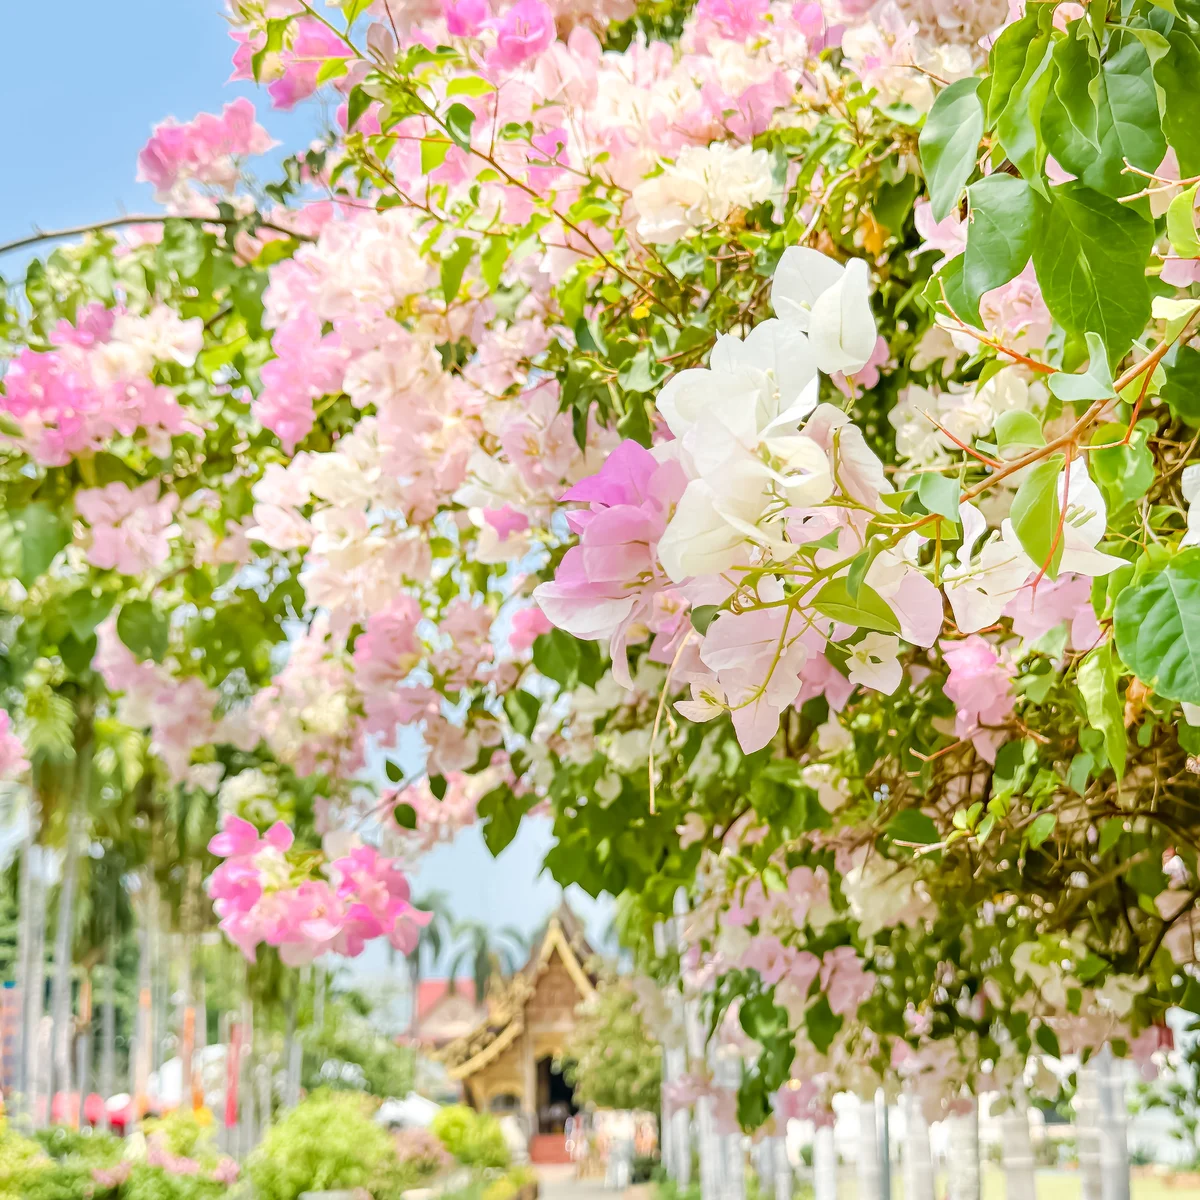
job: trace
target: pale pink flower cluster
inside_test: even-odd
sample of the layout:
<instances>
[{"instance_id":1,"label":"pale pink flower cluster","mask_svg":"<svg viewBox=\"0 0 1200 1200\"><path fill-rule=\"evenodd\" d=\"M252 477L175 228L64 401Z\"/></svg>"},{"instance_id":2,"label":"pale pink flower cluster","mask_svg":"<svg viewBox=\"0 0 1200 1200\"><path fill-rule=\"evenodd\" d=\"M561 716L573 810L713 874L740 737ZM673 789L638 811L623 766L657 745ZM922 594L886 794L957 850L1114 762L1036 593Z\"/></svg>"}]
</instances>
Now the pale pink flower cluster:
<instances>
[{"instance_id":1,"label":"pale pink flower cluster","mask_svg":"<svg viewBox=\"0 0 1200 1200\"><path fill-rule=\"evenodd\" d=\"M75 494L76 511L91 526L91 543L87 551L87 559L94 566L132 576L145 574L161 568L169 556L174 517L179 498L175 492L160 493L160 483L152 480L133 489L123 482L114 482L102 488L82 489Z\"/></svg>"},{"instance_id":2,"label":"pale pink flower cluster","mask_svg":"<svg viewBox=\"0 0 1200 1200\"><path fill-rule=\"evenodd\" d=\"M983 758L994 763L997 749L1007 738L1007 723L1012 715L1015 697L1011 687L1015 670L1000 651L984 638L975 634L958 643L943 642L942 649L949 671L944 687L945 694L957 707L955 732L960 739L969 739Z\"/></svg>"},{"instance_id":3,"label":"pale pink flower cluster","mask_svg":"<svg viewBox=\"0 0 1200 1200\"><path fill-rule=\"evenodd\" d=\"M117 437L133 437L141 430L152 453L165 454L173 436L202 432L181 407L171 389L154 383L147 375L155 361L193 362L203 340L200 321L181 321L166 309L157 309L147 317L135 317L94 303L82 310L74 327L63 320L51 334L52 350L22 349L10 363L4 377L0 410L12 416L23 431L18 441L37 463L47 466L63 466L71 457L105 448Z\"/></svg>"},{"instance_id":4,"label":"pale pink flower cluster","mask_svg":"<svg viewBox=\"0 0 1200 1200\"><path fill-rule=\"evenodd\" d=\"M867 265L859 259L840 265L812 249L786 250L776 272L771 299L778 316L757 326L744 340L726 334L719 339L708 368L687 370L671 378L657 396L657 409L674 438L649 451L629 441L612 453L599 473L565 493L562 499L589 502L589 510L569 513L568 521L581 540L563 558L553 582L539 586L534 596L553 623L580 638L608 640L616 679L629 686L625 647L631 631L647 625L658 595L670 590L685 603L728 607L679 653L675 679L692 687L692 699L676 706L686 718L704 721L728 710L743 749L758 750L775 736L783 710L822 693L839 709L855 683L891 692L898 685L898 637L864 643L861 667L848 681L827 659L824 649L839 624L785 600L783 584L769 566L794 562L798 546L834 537L837 545L815 551L815 566L848 563L865 543L868 516L894 488L860 432L838 408L818 402L818 373L854 375L877 355L878 337L869 302ZM940 630L940 598L916 563L917 544L906 544L874 558L865 580L890 607L906 641L931 646ZM737 601L739 573L765 568L755 584L754 604Z\"/></svg>"},{"instance_id":5,"label":"pale pink flower cluster","mask_svg":"<svg viewBox=\"0 0 1200 1200\"><path fill-rule=\"evenodd\" d=\"M185 124L169 119L157 125L138 158L138 180L152 184L159 202L169 202L179 198L181 189L186 191L189 184L198 184L225 194L235 191L243 159L266 152L275 144L265 129L257 123L253 104L244 97L225 105L220 116L203 112Z\"/></svg>"},{"instance_id":6,"label":"pale pink flower cluster","mask_svg":"<svg viewBox=\"0 0 1200 1200\"><path fill-rule=\"evenodd\" d=\"M97 650L93 664L111 692L118 696L118 718L130 727L150 730L151 748L161 758L173 780L180 782L187 778L193 751L212 744L227 743L243 749L253 749L259 737L246 721L234 716L215 717L218 695L196 676L175 676L168 668L149 660L138 660L118 636L115 619L110 618L97 627Z\"/></svg>"},{"instance_id":7,"label":"pale pink flower cluster","mask_svg":"<svg viewBox=\"0 0 1200 1200\"><path fill-rule=\"evenodd\" d=\"M19 737L12 731L10 714L5 710L0 709L0 781L12 781L17 779L29 770L29 763L25 755L25 748Z\"/></svg>"},{"instance_id":8,"label":"pale pink flower cluster","mask_svg":"<svg viewBox=\"0 0 1200 1200\"><path fill-rule=\"evenodd\" d=\"M323 772L338 778L350 779L363 763L361 701L354 683L350 658L330 636L328 622L318 616L302 636L290 643L288 661L268 686L255 694L249 710L249 726L258 732L274 755L302 775Z\"/></svg>"},{"instance_id":9,"label":"pale pink flower cluster","mask_svg":"<svg viewBox=\"0 0 1200 1200\"><path fill-rule=\"evenodd\" d=\"M228 814L208 851L224 860L206 883L223 931L251 962L260 943L276 947L283 961L293 967L330 952L352 957L361 953L367 941L385 936L396 949L409 954L416 946L419 929L430 917L411 906L408 882L399 866L370 846L359 845L326 864L326 879L312 873L311 855L289 858L295 836L283 822L276 822L262 837L252 823Z\"/></svg>"}]
</instances>

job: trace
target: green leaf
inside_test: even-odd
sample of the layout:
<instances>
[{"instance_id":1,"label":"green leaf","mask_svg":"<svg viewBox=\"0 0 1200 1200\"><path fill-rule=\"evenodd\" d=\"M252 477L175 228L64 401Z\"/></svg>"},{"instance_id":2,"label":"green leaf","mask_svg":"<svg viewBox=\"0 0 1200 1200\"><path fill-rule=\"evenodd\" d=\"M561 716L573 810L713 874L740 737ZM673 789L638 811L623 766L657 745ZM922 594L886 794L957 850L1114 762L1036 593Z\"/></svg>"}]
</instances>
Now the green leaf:
<instances>
[{"instance_id":1,"label":"green leaf","mask_svg":"<svg viewBox=\"0 0 1200 1200\"><path fill-rule=\"evenodd\" d=\"M1032 467L1014 497L1010 512L1013 529L1021 545L1039 569L1043 568L1051 579L1055 579L1064 548L1064 540L1059 534L1061 510L1058 483L1065 461L1061 453Z\"/></svg>"},{"instance_id":2,"label":"green leaf","mask_svg":"<svg viewBox=\"0 0 1200 1200\"><path fill-rule=\"evenodd\" d=\"M833 1013L826 996L822 994L805 1012L805 1027L809 1040L818 1052L824 1054L829 1048L843 1024L843 1018Z\"/></svg>"},{"instance_id":3,"label":"green leaf","mask_svg":"<svg viewBox=\"0 0 1200 1200\"><path fill-rule=\"evenodd\" d=\"M417 814L412 805L407 803L402 803L395 806L392 811L393 818L399 827L408 830L415 830L417 826Z\"/></svg>"},{"instance_id":4,"label":"green leaf","mask_svg":"<svg viewBox=\"0 0 1200 1200\"><path fill-rule=\"evenodd\" d=\"M441 260L441 284L443 296L447 305L451 304L457 297L464 272L474 253L476 243L471 237L457 237L454 243L454 249Z\"/></svg>"},{"instance_id":5,"label":"green leaf","mask_svg":"<svg viewBox=\"0 0 1200 1200\"><path fill-rule=\"evenodd\" d=\"M980 78L972 77L951 84L940 92L926 120L919 138L920 157L927 183L934 219L940 222L955 208L964 188L975 169L984 125L983 107L978 95Z\"/></svg>"},{"instance_id":6,"label":"green leaf","mask_svg":"<svg viewBox=\"0 0 1200 1200\"><path fill-rule=\"evenodd\" d=\"M316 78L316 84L319 86L327 82L341 77L346 74L351 60L346 57L327 58L319 68Z\"/></svg>"},{"instance_id":7,"label":"green leaf","mask_svg":"<svg viewBox=\"0 0 1200 1200\"><path fill-rule=\"evenodd\" d=\"M1120 423L1109 423L1098 428L1092 438L1094 449L1089 457L1089 467L1091 476L1103 492L1110 513L1114 513L1147 493L1155 478L1153 455L1147 443L1147 433L1155 427L1154 418L1140 420L1126 444L1120 444L1127 434L1127 427Z\"/></svg>"},{"instance_id":8,"label":"green leaf","mask_svg":"<svg viewBox=\"0 0 1200 1200\"><path fill-rule=\"evenodd\" d=\"M118 635L127 648L140 659L150 658L156 662L162 662L168 646L168 625L166 617L157 611L149 600L133 600L124 604L118 614L116 627Z\"/></svg>"},{"instance_id":9,"label":"green leaf","mask_svg":"<svg viewBox=\"0 0 1200 1200\"><path fill-rule=\"evenodd\" d=\"M1053 41L1049 28L1043 28L1029 41L1021 71L995 121L996 135L1009 158L1024 178L1039 192L1044 192L1045 186L1042 174L1047 155L1041 132L1041 113L1050 91Z\"/></svg>"},{"instance_id":10,"label":"green leaf","mask_svg":"<svg viewBox=\"0 0 1200 1200\"><path fill-rule=\"evenodd\" d=\"M486 845L493 856L499 855L513 840L520 826L521 819L532 804L534 797L533 792L521 797L516 796L507 785L501 785L484 795L478 802L477 811L479 818L486 822L483 828L483 834Z\"/></svg>"},{"instance_id":11,"label":"green leaf","mask_svg":"<svg viewBox=\"0 0 1200 1200\"><path fill-rule=\"evenodd\" d=\"M839 622L887 633L900 634L900 625L893 611L882 598L868 584L860 583L857 598L850 597L845 579L840 578L829 581L813 599L813 606L818 612Z\"/></svg>"},{"instance_id":12,"label":"green leaf","mask_svg":"<svg viewBox=\"0 0 1200 1200\"><path fill-rule=\"evenodd\" d=\"M979 298L985 293L1010 281L1024 269L1032 256L1037 212L1035 195L1026 181L1004 173L996 173L972 184L967 190L970 214L965 254L962 286L970 301L970 314L977 314Z\"/></svg>"},{"instance_id":13,"label":"green leaf","mask_svg":"<svg viewBox=\"0 0 1200 1200\"><path fill-rule=\"evenodd\" d=\"M1144 272L1154 240L1154 226L1127 207L1076 182L1051 189L1050 201L1037 199L1039 217L1033 251L1036 275L1049 311L1067 331L1082 336L1090 331L1101 334L1111 362L1119 361L1143 331L1150 316L1150 294Z\"/></svg>"},{"instance_id":14,"label":"green leaf","mask_svg":"<svg viewBox=\"0 0 1200 1200\"><path fill-rule=\"evenodd\" d=\"M1182 996L1178 1002L1180 1007L1195 1014L1200 1014L1200 982L1189 976Z\"/></svg>"},{"instance_id":15,"label":"green leaf","mask_svg":"<svg viewBox=\"0 0 1200 1200\"><path fill-rule=\"evenodd\" d=\"M385 759L385 772L388 779L391 783L399 784L403 778L403 773L399 765L390 759Z\"/></svg>"},{"instance_id":16,"label":"green leaf","mask_svg":"<svg viewBox=\"0 0 1200 1200\"><path fill-rule=\"evenodd\" d=\"M1056 44L1053 53L1056 74L1053 85L1053 100L1048 101L1044 126L1050 149L1054 153L1056 143L1054 130L1045 127L1056 119L1055 107L1061 105L1061 116L1075 136L1095 151L1099 150L1097 97L1099 90L1100 64L1094 41L1083 22L1068 30L1068 35Z\"/></svg>"},{"instance_id":17,"label":"green leaf","mask_svg":"<svg viewBox=\"0 0 1200 1200\"><path fill-rule=\"evenodd\" d=\"M1164 364L1165 372L1165 381L1160 393L1163 400L1169 405L1172 415L1194 426L1200 426L1200 351L1185 345L1177 348Z\"/></svg>"},{"instance_id":18,"label":"green leaf","mask_svg":"<svg viewBox=\"0 0 1200 1200\"><path fill-rule=\"evenodd\" d=\"M1033 413L1023 410L1011 410L1000 414L996 421L993 432L998 449L1030 448L1045 445L1045 438L1041 423Z\"/></svg>"},{"instance_id":19,"label":"green leaf","mask_svg":"<svg viewBox=\"0 0 1200 1200\"><path fill-rule=\"evenodd\" d=\"M1077 678L1078 686L1083 697L1090 726L1103 734L1105 749L1118 781L1123 778L1126 760L1126 736L1122 704L1117 691L1116 669L1110 642L1092 651L1079 667Z\"/></svg>"},{"instance_id":20,"label":"green leaf","mask_svg":"<svg viewBox=\"0 0 1200 1200\"><path fill-rule=\"evenodd\" d=\"M954 524L958 524L961 488L958 480L935 472L923 472L917 476L917 490L919 500L928 512L942 515Z\"/></svg>"},{"instance_id":21,"label":"green leaf","mask_svg":"<svg viewBox=\"0 0 1200 1200\"><path fill-rule=\"evenodd\" d=\"M89 588L83 588L68 595L63 604L64 614L76 639L87 640L94 633L96 626L104 620L113 607L115 599L112 593L102 592L96 596Z\"/></svg>"},{"instance_id":22,"label":"green leaf","mask_svg":"<svg viewBox=\"0 0 1200 1200\"><path fill-rule=\"evenodd\" d=\"M1090 402L1116 396L1104 343L1096 333L1089 331L1086 336L1089 357L1088 368L1081 374L1057 373L1051 376L1048 385L1053 395L1065 402Z\"/></svg>"},{"instance_id":23,"label":"green leaf","mask_svg":"<svg viewBox=\"0 0 1200 1200\"><path fill-rule=\"evenodd\" d=\"M347 101L347 132L353 130L358 121L374 100L360 85L351 89Z\"/></svg>"},{"instance_id":24,"label":"green leaf","mask_svg":"<svg viewBox=\"0 0 1200 1200\"><path fill-rule=\"evenodd\" d=\"M1041 1022L1034 1033L1035 1040L1041 1049L1048 1055L1056 1059L1061 1058L1061 1050L1058 1037L1054 1030L1047 1024Z\"/></svg>"},{"instance_id":25,"label":"green leaf","mask_svg":"<svg viewBox=\"0 0 1200 1200\"><path fill-rule=\"evenodd\" d=\"M261 82L261 70L266 57L282 49L285 33L292 19L291 15L286 17L268 19L266 25L266 36L263 46L253 54L251 61L252 73L256 82Z\"/></svg>"},{"instance_id":26,"label":"green leaf","mask_svg":"<svg viewBox=\"0 0 1200 1200\"><path fill-rule=\"evenodd\" d=\"M1118 653L1127 667L1144 683L1166 699L1200 704L1200 547L1176 555L1164 567L1149 571L1121 592L1114 609L1114 627Z\"/></svg>"},{"instance_id":27,"label":"green leaf","mask_svg":"<svg viewBox=\"0 0 1200 1200\"><path fill-rule=\"evenodd\" d=\"M446 96L464 95L476 97L496 91L495 85L485 79L475 76L453 78L446 86Z\"/></svg>"},{"instance_id":28,"label":"green leaf","mask_svg":"<svg viewBox=\"0 0 1200 1200\"><path fill-rule=\"evenodd\" d=\"M1166 225L1169 242L1178 256L1185 258L1193 258L1200 257L1200 241L1197 237L1194 215L1197 185L1193 184L1174 198L1169 205L1166 216Z\"/></svg>"},{"instance_id":29,"label":"green leaf","mask_svg":"<svg viewBox=\"0 0 1200 1200\"><path fill-rule=\"evenodd\" d=\"M563 630L557 628L539 636L534 640L532 657L535 668L543 675L565 688L572 688L577 681L580 658L580 644L578 640Z\"/></svg>"},{"instance_id":30,"label":"green leaf","mask_svg":"<svg viewBox=\"0 0 1200 1200\"><path fill-rule=\"evenodd\" d=\"M1058 135L1052 107L1046 130L1048 148L1060 165L1079 177L1080 183L1114 198L1142 190L1145 179L1125 169L1126 163L1152 173L1162 161L1167 145L1161 129L1156 83L1147 51L1135 37L1108 53L1095 80L1097 123L1094 143L1078 135L1070 139Z\"/></svg>"},{"instance_id":31,"label":"green leaf","mask_svg":"<svg viewBox=\"0 0 1200 1200\"><path fill-rule=\"evenodd\" d=\"M1124 830L1124 821L1119 818L1114 818L1107 821L1102 825L1097 848L1099 855L1103 856L1116 846Z\"/></svg>"},{"instance_id":32,"label":"green leaf","mask_svg":"<svg viewBox=\"0 0 1200 1200\"><path fill-rule=\"evenodd\" d=\"M1154 77L1164 96L1162 127L1168 143L1176 152L1182 178L1200 174L1200 122L1196 118L1196 98L1200 93L1200 49L1193 33L1178 22L1168 34L1169 52L1154 64Z\"/></svg>"},{"instance_id":33,"label":"green leaf","mask_svg":"<svg viewBox=\"0 0 1200 1200\"><path fill-rule=\"evenodd\" d=\"M719 610L719 605L701 605L692 609L690 616L691 622L696 631L702 636L706 634L709 626Z\"/></svg>"},{"instance_id":34,"label":"green leaf","mask_svg":"<svg viewBox=\"0 0 1200 1200\"><path fill-rule=\"evenodd\" d=\"M1055 812L1042 812L1035 817L1028 827L1026 836L1029 847L1035 849L1041 846L1053 832L1056 826L1057 818Z\"/></svg>"},{"instance_id":35,"label":"green leaf","mask_svg":"<svg viewBox=\"0 0 1200 1200\"><path fill-rule=\"evenodd\" d=\"M56 509L37 500L14 512L12 519L13 528L20 541L20 565L18 578L26 588L30 588L50 566L58 553L70 543L72 538L71 527Z\"/></svg>"},{"instance_id":36,"label":"green leaf","mask_svg":"<svg viewBox=\"0 0 1200 1200\"><path fill-rule=\"evenodd\" d=\"M527 737L531 735L539 714L541 705L537 697L524 690L514 690L505 695L504 706L514 730L522 736Z\"/></svg>"},{"instance_id":37,"label":"green leaf","mask_svg":"<svg viewBox=\"0 0 1200 1200\"><path fill-rule=\"evenodd\" d=\"M469 148L472 127L476 116L472 110L462 103L456 103L451 105L446 114L445 121L449 134L459 146L465 149Z\"/></svg>"},{"instance_id":38,"label":"green leaf","mask_svg":"<svg viewBox=\"0 0 1200 1200\"><path fill-rule=\"evenodd\" d=\"M908 808L900 811L891 819L886 827L887 835L894 841L927 845L935 844L939 839L937 827L933 819L917 808Z\"/></svg>"},{"instance_id":39,"label":"green leaf","mask_svg":"<svg viewBox=\"0 0 1200 1200\"><path fill-rule=\"evenodd\" d=\"M423 174L428 174L435 170L442 165L452 144L451 140L439 135L431 135L421 140L421 169Z\"/></svg>"},{"instance_id":40,"label":"green leaf","mask_svg":"<svg viewBox=\"0 0 1200 1200\"><path fill-rule=\"evenodd\" d=\"M508 261L509 253L509 239L502 235L492 235L487 240L486 247L481 254L481 275L491 291L496 291L499 287L503 271Z\"/></svg>"}]
</instances>

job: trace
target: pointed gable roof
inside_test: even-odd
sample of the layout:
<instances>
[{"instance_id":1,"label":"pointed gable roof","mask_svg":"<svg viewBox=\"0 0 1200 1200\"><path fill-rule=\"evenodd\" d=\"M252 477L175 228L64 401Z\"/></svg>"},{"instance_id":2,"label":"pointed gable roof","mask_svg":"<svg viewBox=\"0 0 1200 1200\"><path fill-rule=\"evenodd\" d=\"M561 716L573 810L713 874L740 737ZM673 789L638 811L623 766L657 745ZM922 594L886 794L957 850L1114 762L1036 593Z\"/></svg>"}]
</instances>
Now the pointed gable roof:
<instances>
[{"instance_id":1,"label":"pointed gable roof","mask_svg":"<svg viewBox=\"0 0 1200 1200\"><path fill-rule=\"evenodd\" d=\"M470 1034L449 1044L438 1057L446 1064L449 1076L454 1082L469 1077L493 1061L519 1037L525 1028L525 1007L556 954L584 1000L594 994L597 978L590 965L595 956L585 936L583 925L564 900L548 922L545 933L525 964L510 980L499 984L498 993L491 1004L489 1017Z\"/></svg>"}]
</instances>

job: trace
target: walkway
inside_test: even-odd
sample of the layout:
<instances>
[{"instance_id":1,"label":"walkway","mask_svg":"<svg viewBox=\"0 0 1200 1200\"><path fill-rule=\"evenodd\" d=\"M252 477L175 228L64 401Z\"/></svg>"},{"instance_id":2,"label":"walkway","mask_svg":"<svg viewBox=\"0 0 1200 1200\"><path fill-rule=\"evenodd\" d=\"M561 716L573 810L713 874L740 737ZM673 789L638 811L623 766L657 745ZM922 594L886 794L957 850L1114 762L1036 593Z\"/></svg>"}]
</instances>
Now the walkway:
<instances>
[{"instance_id":1,"label":"walkway","mask_svg":"<svg viewBox=\"0 0 1200 1200\"><path fill-rule=\"evenodd\" d=\"M540 1200L624 1200L618 1193L605 1190L602 1179L575 1180L573 1166L547 1166L536 1167L540 1185ZM633 1200L635 1196L643 1196L647 1193L645 1188L630 1188L623 1197Z\"/></svg>"}]
</instances>

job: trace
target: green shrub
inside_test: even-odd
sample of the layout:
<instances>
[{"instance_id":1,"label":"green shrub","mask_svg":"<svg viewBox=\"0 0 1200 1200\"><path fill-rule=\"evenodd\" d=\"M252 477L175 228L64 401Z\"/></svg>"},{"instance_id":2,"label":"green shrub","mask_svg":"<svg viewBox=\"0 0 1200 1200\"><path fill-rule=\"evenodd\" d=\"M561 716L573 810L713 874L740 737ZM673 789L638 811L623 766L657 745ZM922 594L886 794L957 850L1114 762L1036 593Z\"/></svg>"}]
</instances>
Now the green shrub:
<instances>
[{"instance_id":1,"label":"green shrub","mask_svg":"<svg viewBox=\"0 0 1200 1200\"><path fill-rule=\"evenodd\" d=\"M89 1129L82 1131L60 1126L35 1132L34 1138L51 1157L59 1161L69 1161L74 1164L102 1168L112 1166L122 1157L122 1142L110 1134L95 1132Z\"/></svg>"},{"instance_id":2,"label":"green shrub","mask_svg":"<svg viewBox=\"0 0 1200 1200\"><path fill-rule=\"evenodd\" d=\"M90 1167L79 1161L70 1161L61 1163L49 1162L40 1167L35 1166L25 1174L19 1190L11 1193L14 1197L19 1195L20 1200L88 1200L97 1190L94 1184Z\"/></svg>"},{"instance_id":3,"label":"green shrub","mask_svg":"<svg viewBox=\"0 0 1200 1200\"><path fill-rule=\"evenodd\" d=\"M10 1129L4 1120L0 1117L0 1200L20 1200L25 1194L25 1184L32 1175L45 1169L50 1164L42 1148L36 1141L23 1137Z\"/></svg>"},{"instance_id":4,"label":"green shrub","mask_svg":"<svg viewBox=\"0 0 1200 1200\"><path fill-rule=\"evenodd\" d=\"M205 1176L173 1175L160 1168L137 1164L132 1169L127 1179L117 1194L121 1200L220 1200L230 1194L228 1185L216 1182Z\"/></svg>"},{"instance_id":5,"label":"green shrub","mask_svg":"<svg viewBox=\"0 0 1200 1200\"><path fill-rule=\"evenodd\" d=\"M465 1166L483 1168L506 1168L509 1164L509 1152L501 1129L497 1120L489 1114L479 1114L464 1104L444 1107L434 1118L430 1127L451 1155Z\"/></svg>"},{"instance_id":6,"label":"green shrub","mask_svg":"<svg viewBox=\"0 0 1200 1200\"><path fill-rule=\"evenodd\" d=\"M402 1164L391 1136L372 1119L372 1106L366 1098L352 1093L318 1092L299 1105L270 1130L247 1164L247 1172L256 1192L257 1200L295 1200L302 1192L363 1188L376 1200L398 1200L400 1193L418 1182L416 1171Z\"/></svg>"},{"instance_id":7,"label":"green shrub","mask_svg":"<svg viewBox=\"0 0 1200 1200\"><path fill-rule=\"evenodd\" d=\"M530 1168L520 1166L509 1169L504 1175L487 1185L482 1192L482 1200L516 1200L524 1189L536 1183L537 1176Z\"/></svg>"}]
</instances>

